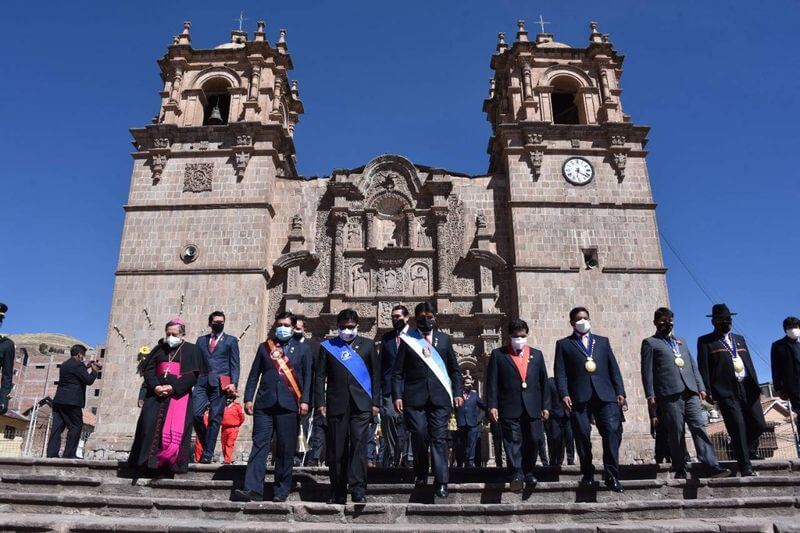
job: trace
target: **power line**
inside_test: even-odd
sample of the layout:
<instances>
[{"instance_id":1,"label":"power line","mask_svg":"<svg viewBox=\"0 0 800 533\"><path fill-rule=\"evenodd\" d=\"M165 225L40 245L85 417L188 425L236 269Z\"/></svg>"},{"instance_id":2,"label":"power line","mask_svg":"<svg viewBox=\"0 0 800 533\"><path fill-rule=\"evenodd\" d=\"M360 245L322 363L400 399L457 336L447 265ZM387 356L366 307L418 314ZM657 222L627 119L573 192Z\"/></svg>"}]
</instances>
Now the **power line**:
<instances>
[{"instance_id":1,"label":"power line","mask_svg":"<svg viewBox=\"0 0 800 533\"><path fill-rule=\"evenodd\" d=\"M701 291L712 304L719 302L721 299L714 296L700 281L688 264L677 250L671 243L664 232L660 231L660 236L663 241L672 252ZM749 347L752 352L767 365L771 364L761 353L756 347ZM748 337L743 328L738 325L741 322L737 320L737 325L733 328L744 337Z\"/></svg>"}]
</instances>

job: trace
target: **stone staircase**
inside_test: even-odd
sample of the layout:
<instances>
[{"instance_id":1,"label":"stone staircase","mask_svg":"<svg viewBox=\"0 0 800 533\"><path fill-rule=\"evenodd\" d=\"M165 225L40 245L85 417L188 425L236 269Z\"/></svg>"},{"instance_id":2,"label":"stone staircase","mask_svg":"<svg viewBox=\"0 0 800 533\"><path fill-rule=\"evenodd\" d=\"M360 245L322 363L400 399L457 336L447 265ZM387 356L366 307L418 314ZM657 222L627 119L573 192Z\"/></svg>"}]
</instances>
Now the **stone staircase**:
<instances>
[{"instance_id":1,"label":"stone staircase","mask_svg":"<svg viewBox=\"0 0 800 533\"><path fill-rule=\"evenodd\" d=\"M620 473L627 491L618 495L601 486L596 489L578 487L578 467L542 468L536 473L540 481L536 487L517 494L507 489L505 471L494 469L453 470L448 500L435 500L432 486L415 489L411 471L398 469L371 469L367 504L325 505L329 490L326 468L296 468L295 475L296 488L286 503L259 502L243 503L229 501L233 489L241 487L245 466L192 465L188 474L171 479L135 479L123 462L0 458L0 531L128 531L132 532L221 531L435 531L439 532L496 531L644 532L800 531L800 461L757 462L758 477L709 479L698 464L688 480L671 480L667 468L654 465L623 465ZM267 483L266 497L272 496Z\"/></svg>"}]
</instances>

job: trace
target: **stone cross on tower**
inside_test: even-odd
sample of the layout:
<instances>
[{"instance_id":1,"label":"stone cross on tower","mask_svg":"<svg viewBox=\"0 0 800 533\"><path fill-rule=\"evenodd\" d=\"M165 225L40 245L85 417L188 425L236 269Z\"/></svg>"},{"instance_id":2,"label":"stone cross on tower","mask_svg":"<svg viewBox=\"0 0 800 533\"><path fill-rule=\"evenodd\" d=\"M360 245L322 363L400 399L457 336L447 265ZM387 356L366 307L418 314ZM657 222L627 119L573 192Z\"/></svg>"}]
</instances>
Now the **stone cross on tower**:
<instances>
[{"instance_id":1,"label":"stone cross on tower","mask_svg":"<svg viewBox=\"0 0 800 533\"><path fill-rule=\"evenodd\" d=\"M540 25L541 29L541 33L546 33L545 29L545 25L551 23L544 20L541 14L539 18L539 20L535 22Z\"/></svg>"},{"instance_id":2,"label":"stone cross on tower","mask_svg":"<svg viewBox=\"0 0 800 533\"><path fill-rule=\"evenodd\" d=\"M243 17L243 11L240 11L240 15L237 19L233 19L234 22L238 22L239 23L239 27L238 31L242 31L243 26L243 22L248 19Z\"/></svg>"}]
</instances>

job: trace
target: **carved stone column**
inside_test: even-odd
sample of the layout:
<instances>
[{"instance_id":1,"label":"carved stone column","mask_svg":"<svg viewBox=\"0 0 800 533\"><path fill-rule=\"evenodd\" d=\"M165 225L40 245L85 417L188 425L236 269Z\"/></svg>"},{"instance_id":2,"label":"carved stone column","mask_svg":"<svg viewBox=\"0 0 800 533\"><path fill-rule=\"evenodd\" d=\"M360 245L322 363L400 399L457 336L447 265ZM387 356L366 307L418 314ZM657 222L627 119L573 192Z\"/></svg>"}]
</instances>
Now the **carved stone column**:
<instances>
[{"instance_id":1,"label":"carved stone column","mask_svg":"<svg viewBox=\"0 0 800 533\"><path fill-rule=\"evenodd\" d=\"M260 81L260 75L261 67L258 65L253 65L252 70L251 79L249 89L248 100L254 100L257 98Z\"/></svg>"},{"instance_id":2,"label":"carved stone column","mask_svg":"<svg viewBox=\"0 0 800 533\"><path fill-rule=\"evenodd\" d=\"M411 209L405 212L406 223L405 234L405 246L413 248L414 244L413 239L416 234L415 229L415 214Z\"/></svg>"},{"instance_id":3,"label":"carved stone column","mask_svg":"<svg viewBox=\"0 0 800 533\"><path fill-rule=\"evenodd\" d=\"M437 292L446 294L450 293L449 274L446 270L447 257L448 253L445 233L445 229L447 220L446 215L446 211L438 210L431 213L435 220L436 232L436 254L437 264L435 269L437 273Z\"/></svg>"},{"instance_id":4,"label":"carved stone column","mask_svg":"<svg viewBox=\"0 0 800 533\"><path fill-rule=\"evenodd\" d=\"M171 103L176 103L179 97L183 74L183 66L181 65L176 66L173 78L170 96L169 99Z\"/></svg>"},{"instance_id":5,"label":"carved stone column","mask_svg":"<svg viewBox=\"0 0 800 533\"><path fill-rule=\"evenodd\" d=\"M528 100L533 98L532 92L532 88L531 71L529 66L525 65L523 68L523 94L524 100Z\"/></svg>"},{"instance_id":6,"label":"carved stone column","mask_svg":"<svg viewBox=\"0 0 800 533\"><path fill-rule=\"evenodd\" d=\"M371 211L366 211L366 218L365 241L366 249L371 249L375 248L374 238L375 234L375 213Z\"/></svg>"},{"instance_id":7,"label":"carved stone column","mask_svg":"<svg viewBox=\"0 0 800 533\"><path fill-rule=\"evenodd\" d=\"M335 235L332 253L332 292L338 294L344 294L344 257L345 225L347 221L347 214L343 211L332 211L331 216L335 226Z\"/></svg>"},{"instance_id":8,"label":"carved stone column","mask_svg":"<svg viewBox=\"0 0 800 533\"><path fill-rule=\"evenodd\" d=\"M274 86L274 92L272 104L272 113L279 112L280 108L280 103L282 95L282 82L280 78L276 78Z\"/></svg>"}]
</instances>

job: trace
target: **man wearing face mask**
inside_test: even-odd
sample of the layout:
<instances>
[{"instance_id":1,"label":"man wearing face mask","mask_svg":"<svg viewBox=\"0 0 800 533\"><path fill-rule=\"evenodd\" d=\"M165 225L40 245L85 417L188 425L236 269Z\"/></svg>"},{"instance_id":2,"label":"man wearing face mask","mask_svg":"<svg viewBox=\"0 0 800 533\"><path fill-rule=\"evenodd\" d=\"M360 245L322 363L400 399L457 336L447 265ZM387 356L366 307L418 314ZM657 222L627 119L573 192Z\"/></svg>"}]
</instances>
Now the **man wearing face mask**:
<instances>
[{"instance_id":1,"label":"man wearing face mask","mask_svg":"<svg viewBox=\"0 0 800 533\"><path fill-rule=\"evenodd\" d=\"M707 466L712 477L728 476L730 472L720 466L717 456L705 430L705 422L700 401L707 397L702 378L684 339L673 335L673 312L663 307L656 310L654 314L655 335L643 340L641 348L641 372L644 390L649 407L661 413L658 423L665 429L670 452L672 470L676 479L686 479L684 427L688 425L699 461Z\"/></svg>"},{"instance_id":2,"label":"man wearing face mask","mask_svg":"<svg viewBox=\"0 0 800 533\"><path fill-rule=\"evenodd\" d=\"M403 305L395 305L391 311L392 330L388 331L382 336L380 348L382 383L381 425L383 456L383 467L395 467L399 465L402 453L406 443L405 432L403 425L402 417L395 408L392 401L392 372L397 353L401 344L401 335L408 331L409 310Z\"/></svg>"},{"instance_id":3,"label":"man wearing face mask","mask_svg":"<svg viewBox=\"0 0 800 533\"><path fill-rule=\"evenodd\" d=\"M710 318L715 331L698 339L698 367L709 394L708 401L716 401L722 415L742 477L755 475L750 460L761 458L756 453L760 436L766 428L766 424L760 402L761 393L757 376L744 338L740 335L732 333L732 319L734 315L725 304L714 304Z\"/></svg>"},{"instance_id":4,"label":"man wearing face mask","mask_svg":"<svg viewBox=\"0 0 800 533\"><path fill-rule=\"evenodd\" d=\"M583 307L576 307L569 312L569 319L574 333L556 342L554 370L558 391L564 408L572 414L573 430L582 473L581 484L594 485L594 468L592 463L591 418L594 420L602 439L605 484L614 492L623 492L624 488L619 480L618 465L619 448L621 441L621 415L626 396L622 378L617 361L608 339L591 333L590 313Z\"/></svg>"},{"instance_id":5,"label":"man wearing face mask","mask_svg":"<svg viewBox=\"0 0 800 533\"><path fill-rule=\"evenodd\" d=\"M773 382L776 393L781 399L790 401L792 410L800 417L800 318L789 316L783 322L783 328L785 336L771 345L771 363Z\"/></svg>"},{"instance_id":6,"label":"man wearing face mask","mask_svg":"<svg viewBox=\"0 0 800 533\"><path fill-rule=\"evenodd\" d=\"M474 383L472 376L468 375L464 377L463 404L455 410L456 421L457 425L456 440L457 451L456 458L456 464L465 466L469 468L475 468L476 445L480 429L480 411L487 409L486 405L480 398L477 392L473 389Z\"/></svg>"},{"instance_id":7,"label":"man wearing face mask","mask_svg":"<svg viewBox=\"0 0 800 533\"><path fill-rule=\"evenodd\" d=\"M260 345L248 375L244 398L244 411L253 417L252 446L245 475L244 490L234 490L234 499L240 501L262 500L267 457L274 433L276 439L274 458L275 474L272 502L284 502L288 497L292 484L292 473L299 426L299 417L305 416L309 411L312 370L311 352L309 347L293 338L296 321L296 316L287 310L276 314L273 335Z\"/></svg>"},{"instance_id":8,"label":"man wearing face mask","mask_svg":"<svg viewBox=\"0 0 800 533\"><path fill-rule=\"evenodd\" d=\"M2 379L0 383L0 414L4 414L8 411L9 396L13 386L13 371L15 352L15 343L10 339L0 334L0 365L2 372ZM0 302L0 325L2 325L4 319L8 308L6 304Z\"/></svg>"},{"instance_id":9,"label":"man wearing face mask","mask_svg":"<svg viewBox=\"0 0 800 533\"><path fill-rule=\"evenodd\" d=\"M198 338L196 344L206 360L210 373L200 376L193 392L194 426L196 435L204 449L199 462L206 464L211 463L220 429L221 420L226 406L226 397L236 394L240 371L238 339L234 336L224 334L225 316L222 311L214 311L209 315L208 324L212 332ZM208 409L208 428L204 423L204 416Z\"/></svg>"},{"instance_id":10,"label":"man wearing face mask","mask_svg":"<svg viewBox=\"0 0 800 533\"><path fill-rule=\"evenodd\" d=\"M544 430L541 422L549 419L550 399L547 372L542 352L528 345L529 328L526 322L520 319L510 321L508 329L510 339L509 346L493 349L488 365L486 385L490 420L501 424L508 463L513 472L510 488L514 491L521 491L524 483L533 487L537 482L533 472Z\"/></svg>"},{"instance_id":11,"label":"man wearing face mask","mask_svg":"<svg viewBox=\"0 0 800 533\"><path fill-rule=\"evenodd\" d=\"M345 504L349 487L353 503L365 503L367 483L367 443L371 421L379 412L381 399L380 382L380 363L374 342L358 335L359 316L354 309L343 309L337 316L337 337L325 341L321 344L316 369L315 395L318 414L327 418L326 448L331 488L328 504Z\"/></svg>"},{"instance_id":12,"label":"man wearing face mask","mask_svg":"<svg viewBox=\"0 0 800 533\"><path fill-rule=\"evenodd\" d=\"M435 329L436 319L435 309L430 302L422 302L415 307L416 329L410 329L400 337L402 341L395 360L392 379L392 393L396 410L404 415L404 419L411 436L414 455L415 486L427 485L429 448L434 476L436 497L445 498L449 495L447 484L449 480L448 457L448 425L452 411L463 404L462 375L453 350L451 337Z\"/></svg>"}]
</instances>

